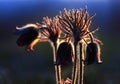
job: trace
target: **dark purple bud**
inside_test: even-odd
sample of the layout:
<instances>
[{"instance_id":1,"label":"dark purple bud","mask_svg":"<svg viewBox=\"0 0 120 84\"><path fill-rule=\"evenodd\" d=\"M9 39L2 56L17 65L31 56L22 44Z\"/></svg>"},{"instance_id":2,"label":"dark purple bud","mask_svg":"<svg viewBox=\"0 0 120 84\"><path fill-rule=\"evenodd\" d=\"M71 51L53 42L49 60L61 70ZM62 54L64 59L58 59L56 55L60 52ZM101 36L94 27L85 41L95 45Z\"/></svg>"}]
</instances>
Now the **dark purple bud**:
<instances>
[{"instance_id":1,"label":"dark purple bud","mask_svg":"<svg viewBox=\"0 0 120 84\"><path fill-rule=\"evenodd\" d=\"M95 62L99 64L102 63L100 56L100 48L98 44L96 43L89 43L87 46L86 50L86 54L85 63L88 65L95 63Z\"/></svg>"},{"instance_id":2,"label":"dark purple bud","mask_svg":"<svg viewBox=\"0 0 120 84\"><path fill-rule=\"evenodd\" d=\"M60 44L57 51L57 59L56 64L61 65L66 65L71 64L73 59L74 59L73 52L71 44L67 42L64 42Z\"/></svg>"},{"instance_id":3,"label":"dark purple bud","mask_svg":"<svg viewBox=\"0 0 120 84\"><path fill-rule=\"evenodd\" d=\"M27 28L23 30L22 31L19 38L18 38L16 42L18 45L18 46L22 46L20 47L25 46L31 44L32 42L33 41L37 38L38 34L37 28L36 30L34 27L30 27L28 28Z\"/></svg>"}]
</instances>

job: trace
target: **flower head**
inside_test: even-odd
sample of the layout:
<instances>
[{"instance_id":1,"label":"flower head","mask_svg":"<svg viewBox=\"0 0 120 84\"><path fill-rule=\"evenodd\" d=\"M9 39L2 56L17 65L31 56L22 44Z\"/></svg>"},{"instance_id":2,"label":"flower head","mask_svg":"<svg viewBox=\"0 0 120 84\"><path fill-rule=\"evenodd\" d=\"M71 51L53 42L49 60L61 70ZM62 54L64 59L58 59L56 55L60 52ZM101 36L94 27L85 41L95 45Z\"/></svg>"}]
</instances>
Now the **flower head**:
<instances>
[{"instance_id":1,"label":"flower head","mask_svg":"<svg viewBox=\"0 0 120 84\"><path fill-rule=\"evenodd\" d=\"M95 16L94 15L92 16L91 17L87 11L87 9L76 9L68 10L64 9L63 13L59 13L61 14L58 16L60 20L61 25L62 23L61 27L62 25L61 29L64 33L70 35L68 36L73 36L73 37L75 41L79 41L91 32L90 30L89 32L89 27L91 23L91 19Z\"/></svg>"},{"instance_id":2,"label":"flower head","mask_svg":"<svg viewBox=\"0 0 120 84\"><path fill-rule=\"evenodd\" d=\"M58 23L58 19L59 20L57 17L52 18L44 17L44 19L43 17L44 23L47 27L42 29L42 32L50 41L55 42L57 41L59 36L60 36L61 31L59 26L61 25Z\"/></svg>"},{"instance_id":3,"label":"flower head","mask_svg":"<svg viewBox=\"0 0 120 84\"><path fill-rule=\"evenodd\" d=\"M16 42L18 46L22 47L25 46L26 46L28 51L33 50L34 45L38 42L39 42L40 38L40 34L37 28L37 25L33 24L28 24L22 27L16 27L18 34L20 34L20 35Z\"/></svg>"}]
</instances>

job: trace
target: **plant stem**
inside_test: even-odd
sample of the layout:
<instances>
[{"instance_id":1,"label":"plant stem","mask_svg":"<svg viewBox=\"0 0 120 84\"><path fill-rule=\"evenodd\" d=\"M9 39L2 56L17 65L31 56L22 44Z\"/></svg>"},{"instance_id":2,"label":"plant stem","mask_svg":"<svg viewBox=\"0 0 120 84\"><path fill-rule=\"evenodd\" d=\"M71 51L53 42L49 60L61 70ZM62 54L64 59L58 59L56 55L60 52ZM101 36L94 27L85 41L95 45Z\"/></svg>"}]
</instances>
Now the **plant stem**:
<instances>
[{"instance_id":1,"label":"plant stem","mask_svg":"<svg viewBox=\"0 0 120 84\"><path fill-rule=\"evenodd\" d=\"M79 56L78 51L78 42L75 42L74 44L74 48L75 58L74 62L73 67L72 80L72 84L76 84L77 77L78 69L78 54Z\"/></svg>"},{"instance_id":2,"label":"plant stem","mask_svg":"<svg viewBox=\"0 0 120 84\"><path fill-rule=\"evenodd\" d=\"M79 51L78 64L78 75L77 73L78 77L78 81L77 79L78 83L79 84L80 84L80 73L81 75L80 71L81 73L80 68L80 57L81 53L80 55L81 51L80 53L81 49L80 44L79 46Z\"/></svg>"},{"instance_id":3,"label":"plant stem","mask_svg":"<svg viewBox=\"0 0 120 84\"><path fill-rule=\"evenodd\" d=\"M56 65L56 61L57 53L57 43L52 44L54 45L54 51L53 49L54 53L54 60L55 66L54 64L55 70L56 82L56 84L60 84L61 80L61 66L60 65Z\"/></svg>"},{"instance_id":4,"label":"plant stem","mask_svg":"<svg viewBox=\"0 0 120 84\"><path fill-rule=\"evenodd\" d=\"M78 84L84 84L84 61L82 59L84 58L84 54L83 51L84 53L83 48L84 48L82 43L80 43L80 61L79 65L80 69L78 75Z\"/></svg>"}]
</instances>

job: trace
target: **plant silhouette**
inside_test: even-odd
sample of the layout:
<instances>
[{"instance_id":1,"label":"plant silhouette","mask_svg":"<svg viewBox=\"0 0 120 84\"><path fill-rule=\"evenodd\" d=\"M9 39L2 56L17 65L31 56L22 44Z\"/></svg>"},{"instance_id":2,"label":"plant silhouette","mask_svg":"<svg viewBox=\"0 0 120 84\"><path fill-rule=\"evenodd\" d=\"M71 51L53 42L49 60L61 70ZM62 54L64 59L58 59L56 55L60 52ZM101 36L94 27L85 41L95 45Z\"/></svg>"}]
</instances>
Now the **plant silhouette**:
<instances>
[{"instance_id":1,"label":"plant silhouette","mask_svg":"<svg viewBox=\"0 0 120 84\"><path fill-rule=\"evenodd\" d=\"M96 15L89 15L89 14L86 7L85 9L79 8L81 9L71 9L69 10L65 9L58 15L52 18L47 17L49 16L43 17L43 22L39 23L32 24L28 24L22 27L16 27L17 33L17 34L21 36L17 39L17 42L18 46L26 46L27 50L30 51L32 50L36 43L41 42L50 42L52 47L53 47L53 60L55 69L56 83L57 84L84 84L84 66L90 65L94 63L101 64L102 62L100 56L100 44L102 44L102 42L97 38L95 38L93 34L94 34L96 30L98 30L99 29L90 30L90 26L92 21L92 18ZM71 78L69 78L63 79L62 74L61 76L62 72L61 66L67 66L65 65L70 64L72 67L72 71Z\"/></svg>"}]
</instances>

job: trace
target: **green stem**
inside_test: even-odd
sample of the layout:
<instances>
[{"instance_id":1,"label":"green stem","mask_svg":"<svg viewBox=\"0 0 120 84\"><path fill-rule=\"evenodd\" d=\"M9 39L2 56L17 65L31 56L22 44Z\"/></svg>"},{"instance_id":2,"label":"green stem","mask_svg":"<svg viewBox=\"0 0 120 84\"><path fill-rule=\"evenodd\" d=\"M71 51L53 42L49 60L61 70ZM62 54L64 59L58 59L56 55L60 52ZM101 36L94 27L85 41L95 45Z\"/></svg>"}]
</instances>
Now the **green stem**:
<instances>
[{"instance_id":1,"label":"green stem","mask_svg":"<svg viewBox=\"0 0 120 84\"><path fill-rule=\"evenodd\" d=\"M60 65L56 65L56 61L57 53L57 43L52 44L54 45L54 51L53 49L54 53L54 60L55 66L54 64L55 70L56 80L56 84L60 84L61 80L61 66Z\"/></svg>"}]
</instances>

